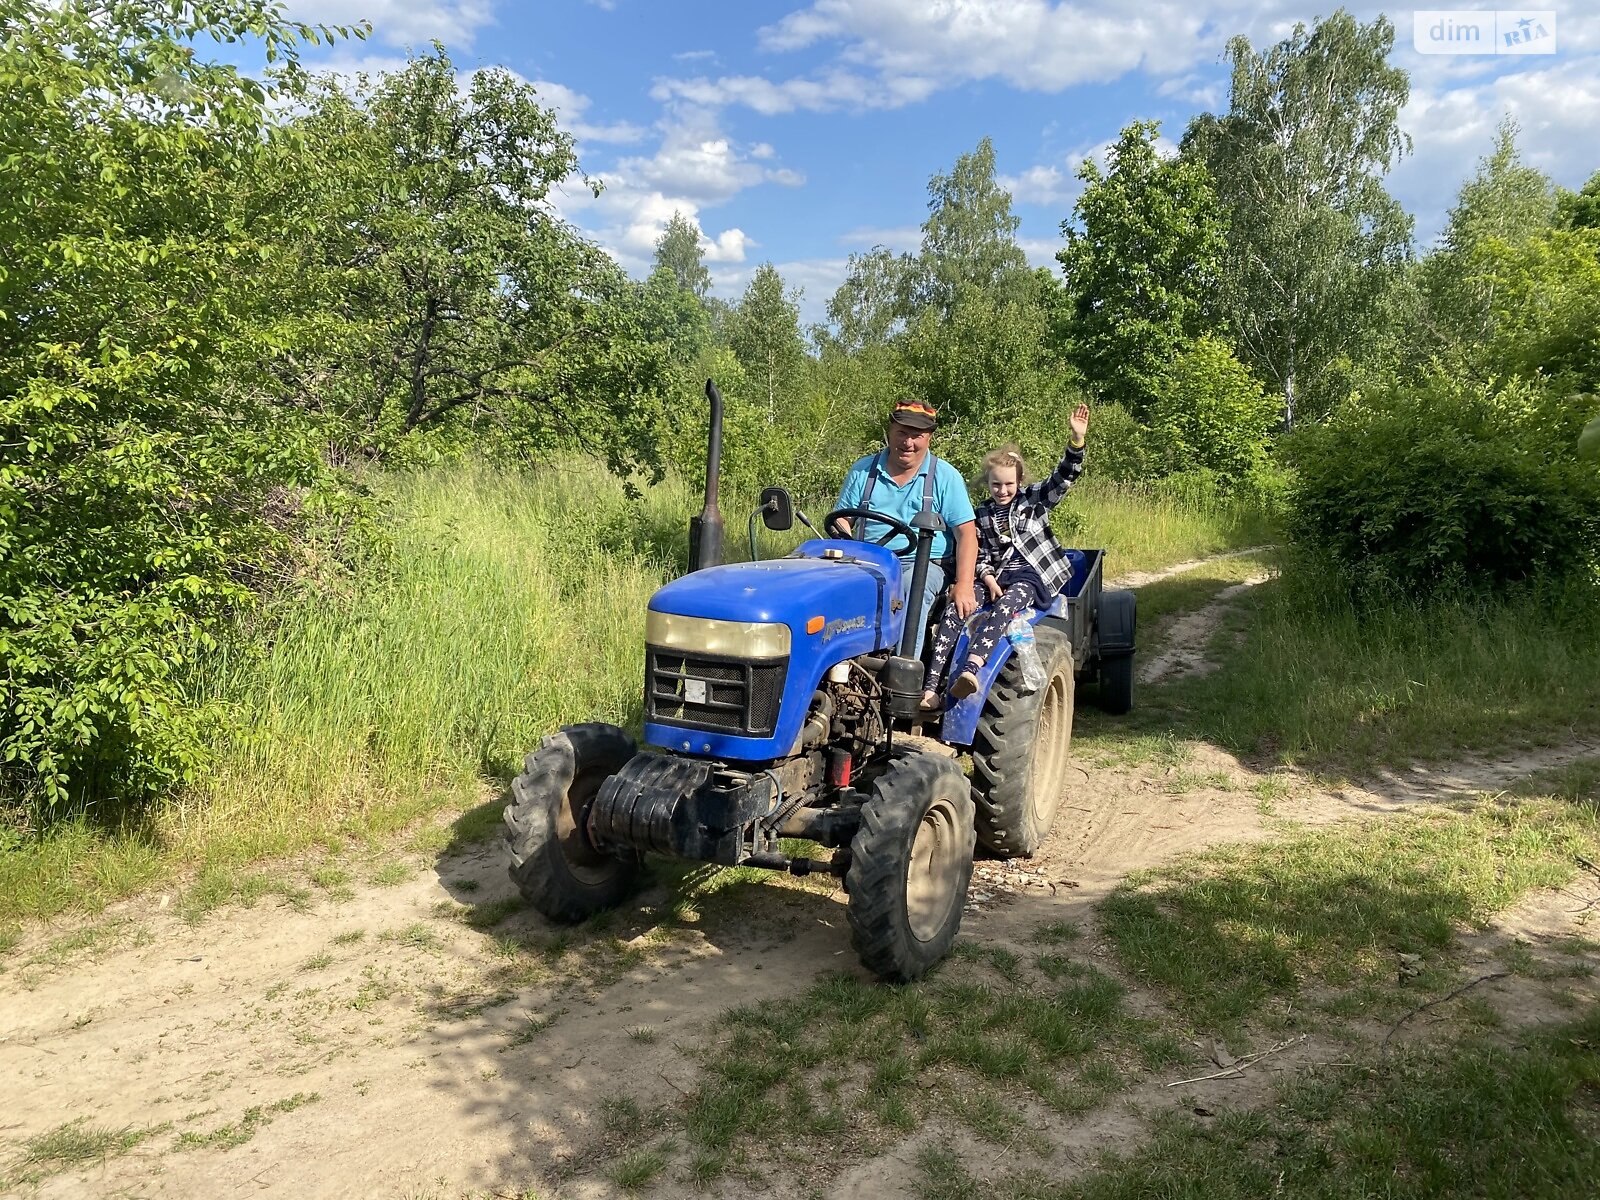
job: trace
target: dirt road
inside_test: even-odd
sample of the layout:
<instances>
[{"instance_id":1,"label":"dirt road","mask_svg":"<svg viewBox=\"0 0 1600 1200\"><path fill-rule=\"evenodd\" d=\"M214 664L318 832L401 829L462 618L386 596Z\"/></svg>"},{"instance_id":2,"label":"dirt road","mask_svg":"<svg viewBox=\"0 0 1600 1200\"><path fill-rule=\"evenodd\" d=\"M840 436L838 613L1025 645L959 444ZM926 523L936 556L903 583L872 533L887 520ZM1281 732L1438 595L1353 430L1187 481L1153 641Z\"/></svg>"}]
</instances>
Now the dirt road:
<instances>
[{"instance_id":1,"label":"dirt road","mask_svg":"<svg viewBox=\"0 0 1600 1200\"><path fill-rule=\"evenodd\" d=\"M560 932L517 905L497 841L438 858L412 854L391 865L351 859L351 884L295 905L272 898L188 924L160 894L115 909L74 949L69 928L37 932L8 956L0 984L1 1177L15 1193L48 1196L608 1196L622 1193L589 1162L604 1136L604 1102L625 1093L646 1109L692 1090L697 1067L690 1055L729 1006L794 994L822 972L858 971L844 921L843 894L826 885L656 883L601 936L563 947ZM1261 839L1281 829L1284 815L1312 823L1386 812L1497 787L1534 769L1600 753L1599 744L1381 778L1331 793L1292 775L1274 776L1272 805L1262 802L1261 778L1217 750L1196 746L1176 787L1172 767L1075 762L1070 790L1044 853L1026 864L980 863L962 936L985 945L1021 944L1039 923L1060 918L1092 929L1095 904L1129 872L1211 844ZM819 1190L836 1196L897 1195L914 1133L904 1145L844 1166ZM137 1145L52 1172L30 1164L28 1147L63 1129L66 1137L118 1131ZM1097 1146L1139 1124L1123 1114L1092 1114L1061 1136ZM668 1174L650 1195L698 1194ZM777 1177L764 1188L771 1195L815 1194ZM739 1181L719 1185L720 1195L742 1194Z\"/></svg>"}]
</instances>

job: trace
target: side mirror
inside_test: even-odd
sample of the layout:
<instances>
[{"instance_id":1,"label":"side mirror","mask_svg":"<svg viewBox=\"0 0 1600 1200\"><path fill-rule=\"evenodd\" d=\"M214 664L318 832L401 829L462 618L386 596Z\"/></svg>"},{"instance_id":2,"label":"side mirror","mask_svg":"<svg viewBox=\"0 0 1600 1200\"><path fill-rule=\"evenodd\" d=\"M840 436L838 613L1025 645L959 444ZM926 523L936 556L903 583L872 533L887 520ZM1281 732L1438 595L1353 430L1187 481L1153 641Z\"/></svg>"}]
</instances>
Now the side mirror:
<instances>
[{"instance_id":1,"label":"side mirror","mask_svg":"<svg viewBox=\"0 0 1600 1200\"><path fill-rule=\"evenodd\" d=\"M761 514L763 523L767 529L778 532L786 531L792 528L794 520L792 500L788 492L783 487L769 487L760 492Z\"/></svg>"}]
</instances>

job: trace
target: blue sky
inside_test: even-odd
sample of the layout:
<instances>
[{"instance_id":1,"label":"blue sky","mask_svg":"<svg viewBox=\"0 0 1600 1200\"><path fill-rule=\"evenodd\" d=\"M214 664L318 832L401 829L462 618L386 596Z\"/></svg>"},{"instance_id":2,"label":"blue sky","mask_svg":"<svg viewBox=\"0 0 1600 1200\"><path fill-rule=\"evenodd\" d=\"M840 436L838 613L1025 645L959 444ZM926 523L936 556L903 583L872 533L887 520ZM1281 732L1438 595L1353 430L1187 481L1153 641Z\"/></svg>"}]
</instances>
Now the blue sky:
<instances>
[{"instance_id":1,"label":"blue sky","mask_svg":"<svg viewBox=\"0 0 1600 1200\"><path fill-rule=\"evenodd\" d=\"M1281 0L1157 0L1137 8L1096 0L801 0L713 3L703 0L443 0L294 0L290 15L315 21L371 21L371 37L307 55L310 64L336 70L393 68L437 38L463 71L500 65L531 81L578 139L582 167L607 185L598 201L576 184L556 199L561 212L638 276L647 271L654 241L675 209L697 221L717 294L735 299L758 264L773 261L791 286L802 288L804 319L818 320L853 251L914 248L926 209L928 179L989 135L1022 224L1020 237L1033 263L1050 266L1079 187L1075 171L1133 119L1157 119L1174 142L1194 113L1226 107L1223 43L1242 32L1260 49L1336 6ZM1579 187L1600 163L1600 11L1555 10L1554 55L1421 55L1413 48L1413 10L1347 5L1363 21L1385 10L1397 27L1395 62L1412 72L1412 100L1402 118L1416 149L1389 177L1389 187L1416 218L1419 240L1426 245L1505 114L1518 120L1525 157L1567 187Z\"/></svg>"}]
</instances>

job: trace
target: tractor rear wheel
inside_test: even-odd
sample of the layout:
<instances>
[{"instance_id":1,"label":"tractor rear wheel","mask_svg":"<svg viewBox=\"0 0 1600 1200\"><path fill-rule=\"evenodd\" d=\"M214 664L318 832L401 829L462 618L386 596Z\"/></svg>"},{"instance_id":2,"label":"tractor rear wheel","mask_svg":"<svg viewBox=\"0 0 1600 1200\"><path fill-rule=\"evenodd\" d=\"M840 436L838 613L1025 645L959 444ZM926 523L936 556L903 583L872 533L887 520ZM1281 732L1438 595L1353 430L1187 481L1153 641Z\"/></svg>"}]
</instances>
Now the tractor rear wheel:
<instances>
[{"instance_id":1,"label":"tractor rear wheel","mask_svg":"<svg viewBox=\"0 0 1600 1200\"><path fill-rule=\"evenodd\" d=\"M635 756L636 744L624 730L607 724L592 723L566 727L544 738L540 748L526 756L523 772L511 783L511 801L504 813L511 876L523 897L549 920L572 924L621 902L631 892L640 870L638 857L620 858L596 851L586 833L588 810L604 781Z\"/></svg>"},{"instance_id":2,"label":"tractor rear wheel","mask_svg":"<svg viewBox=\"0 0 1600 1200\"><path fill-rule=\"evenodd\" d=\"M1046 673L1046 683L1035 692L1024 692L1020 667L1015 659L1008 661L986 699L974 737L972 789L979 842L997 855L1030 857L1048 836L1063 794L1074 711L1074 664L1070 642L1065 635L1042 624L1034 626L1038 651Z\"/></svg>"},{"instance_id":3,"label":"tractor rear wheel","mask_svg":"<svg viewBox=\"0 0 1600 1200\"><path fill-rule=\"evenodd\" d=\"M947 954L960 925L972 872L975 837L972 805L967 778L953 759L930 751L898 757L874 783L871 797L862 807L860 826L851 844L851 863L844 883L849 897L847 912L853 943L864 966L889 982L906 982L922 976Z\"/></svg>"}]
</instances>

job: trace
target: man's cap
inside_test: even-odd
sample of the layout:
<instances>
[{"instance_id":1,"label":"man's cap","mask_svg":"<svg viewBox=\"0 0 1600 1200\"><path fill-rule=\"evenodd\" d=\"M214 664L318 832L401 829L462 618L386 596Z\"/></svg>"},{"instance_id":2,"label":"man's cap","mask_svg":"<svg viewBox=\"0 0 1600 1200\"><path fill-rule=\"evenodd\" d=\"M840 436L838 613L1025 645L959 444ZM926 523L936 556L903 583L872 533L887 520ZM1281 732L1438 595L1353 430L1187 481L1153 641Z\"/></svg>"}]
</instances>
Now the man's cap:
<instances>
[{"instance_id":1,"label":"man's cap","mask_svg":"<svg viewBox=\"0 0 1600 1200\"><path fill-rule=\"evenodd\" d=\"M896 402L890 414L890 420L914 429L932 430L937 427L937 410L925 402L913 399L903 399Z\"/></svg>"}]
</instances>

